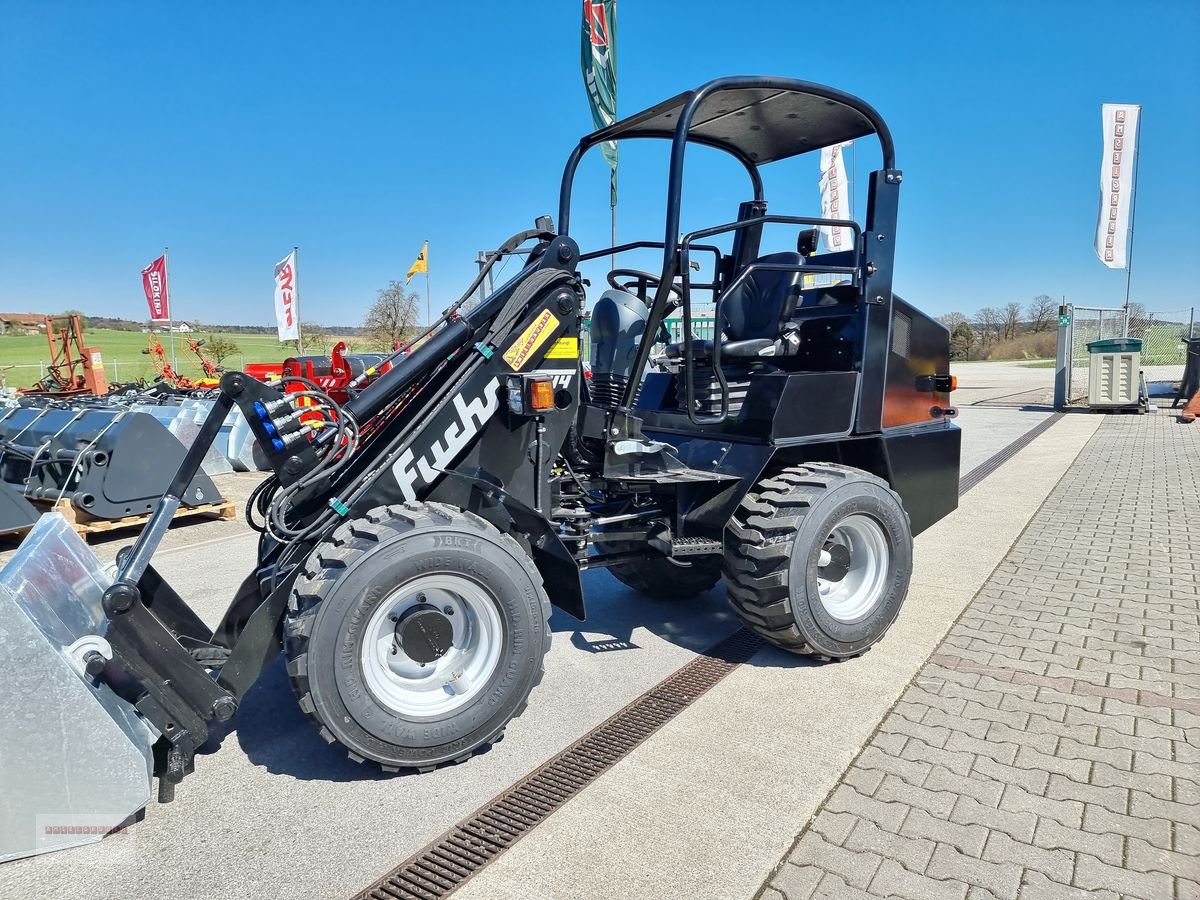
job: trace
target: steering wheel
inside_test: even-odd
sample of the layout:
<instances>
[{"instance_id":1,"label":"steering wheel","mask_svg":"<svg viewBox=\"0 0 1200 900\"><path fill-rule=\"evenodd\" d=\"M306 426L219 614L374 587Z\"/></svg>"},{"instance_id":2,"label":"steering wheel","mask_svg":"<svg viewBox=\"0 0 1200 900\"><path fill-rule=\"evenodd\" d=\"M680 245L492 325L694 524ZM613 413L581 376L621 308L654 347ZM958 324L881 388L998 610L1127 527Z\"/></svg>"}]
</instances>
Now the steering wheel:
<instances>
[{"instance_id":1,"label":"steering wheel","mask_svg":"<svg viewBox=\"0 0 1200 900\"><path fill-rule=\"evenodd\" d=\"M657 288L661 281L660 276L644 271L626 268L617 268L610 271L607 276L608 283L615 289L633 293L644 303L649 304L649 293L651 288ZM678 284L672 283L667 289L682 303L682 289ZM620 283L622 279L630 279L625 284ZM636 290L630 289L636 286Z\"/></svg>"}]
</instances>

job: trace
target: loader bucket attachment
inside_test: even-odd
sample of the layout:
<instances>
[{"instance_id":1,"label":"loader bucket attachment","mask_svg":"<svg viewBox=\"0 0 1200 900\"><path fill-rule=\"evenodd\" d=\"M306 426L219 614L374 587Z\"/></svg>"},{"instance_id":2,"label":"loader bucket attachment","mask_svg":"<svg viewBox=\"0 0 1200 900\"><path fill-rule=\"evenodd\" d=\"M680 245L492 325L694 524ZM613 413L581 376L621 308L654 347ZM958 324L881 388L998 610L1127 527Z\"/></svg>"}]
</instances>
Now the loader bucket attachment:
<instances>
[{"instance_id":1,"label":"loader bucket attachment","mask_svg":"<svg viewBox=\"0 0 1200 900\"><path fill-rule=\"evenodd\" d=\"M149 512L167 489L187 450L153 415L102 408L67 409L22 407L0 415L0 479L19 487L28 499L53 502L61 497L71 502L76 508L100 519L115 519ZM187 506L221 502L221 496L209 477L199 471L180 497Z\"/></svg>"},{"instance_id":2,"label":"loader bucket attachment","mask_svg":"<svg viewBox=\"0 0 1200 900\"><path fill-rule=\"evenodd\" d=\"M22 495L18 489L0 480L0 536L25 531L37 521L39 513Z\"/></svg>"},{"instance_id":3,"label":"loader bucket attachment","mask_svg":"<svg viewBox=\"0 0 1200 900\"><path fill-rule=\"evenodd\" d=\"M103 565L59 513L44 514L0 573L0 721L0 862L99 840L107 832L121 825L148 803L151 795L152 747L159 735L104 681L87 676L86 661L101 662L89 654L111 655L103 638L108 624L100 601L111 580Z\"/></svg>"}]
</instances>

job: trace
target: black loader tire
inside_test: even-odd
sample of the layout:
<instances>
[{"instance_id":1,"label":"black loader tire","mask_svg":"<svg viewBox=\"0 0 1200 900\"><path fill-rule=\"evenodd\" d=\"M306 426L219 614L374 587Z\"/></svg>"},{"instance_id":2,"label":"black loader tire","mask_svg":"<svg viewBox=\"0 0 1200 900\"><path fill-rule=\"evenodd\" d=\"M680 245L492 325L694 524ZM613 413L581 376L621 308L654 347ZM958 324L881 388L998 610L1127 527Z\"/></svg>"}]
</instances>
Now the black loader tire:
<instances>
[{"instance_id":1,"label":"black loader tire","mask_svg":"<svg viewBox=\"0 0 1200 900\"><path fill-rule=\"evenodd\" d=\"M883 479L861 470L833 463L815 463L785 468L759 481L745 497L726 528L723 574L731 604L745 625L771 643L791 652L833 661L862 654L880 640L895 619L906 596L912 569L912 539L909 519L898 496ZM820 556L836 527L852 515L873 521L888 549L887 568L881 568L876 602L861 618L842 622L830 615L819 597L817 575Z\"/></svg>"},{"instance_id":2,"label":"black loader tire","mask_svg":"<svg viewBox=\"0 0 1200 900\"><path fill-rule=\"evenodd\" d=\"M530 692L543 678L543 659L550 646L550 604L537 568L518 542L476 515L445 504L408 503L378 508L339 527L328 541L315 547L294 586L284 624L284 641L289 676L303 711L311 718L326 742L343 744L354 761L372 760L390 772L413 768L425 772L445 762L461 762L500 738L507 723L525 709ZM495 607L501 624L498 662L487 680L466 705L433 718L401 715L378 699L365 678L361 651L373 613L402 585L433 573L472 582Z\"/></svg>"},{"instance_id":3,"label":"black loader tire","mask_svg":"<svg viewBox=\"0 0 1200 900\"><path fill-rule=\"evenodd\" d=\"M608 566L607 570L618 580L639 593L657 599L670 600L691 598L710 590L721 579L721 557L716 555L695 557L686 561L673 559L651 550L642 558ZM595 543L600 553L613 553L644 549L646 545L622 541L605 541L601 539Z\"/></svg>"}]
</instances>

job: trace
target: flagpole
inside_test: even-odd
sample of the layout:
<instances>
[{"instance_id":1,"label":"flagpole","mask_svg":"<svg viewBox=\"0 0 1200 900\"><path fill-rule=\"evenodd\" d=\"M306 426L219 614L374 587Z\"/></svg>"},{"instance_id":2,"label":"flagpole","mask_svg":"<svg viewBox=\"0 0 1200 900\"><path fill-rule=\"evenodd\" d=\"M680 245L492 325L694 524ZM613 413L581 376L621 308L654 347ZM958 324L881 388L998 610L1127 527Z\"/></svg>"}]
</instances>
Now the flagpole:
<instances>
[{"instance_id":1,"label":"flagpole","mask_svg":"<svg viewBox=\"0 0 1200 900\"><path fill-rule=\"evenodd\" d=\"M293 305L296 317L297 333L297 356L303 355L302 331L302 324L299 311L298 296L299 298L298 281L298 245L294 245L293 250Z\"/></svg>"},{"instance_id":2,"label":"flagpole","mask_svg":"<svg viewBox=\"0 0 1200 900\"><path fill-rule=\"evenodd\" d=\"M617 227L616 202L611 202L610 207L611 246L615 248L617 244ZM616 269L615 258L615 250L610 256L610 268ZM609 176L615 181L616 174L614 169Z\"/></svg>"},{"instance_id":3,"label":"flagpole","mask_svg":"<svg viewBox=\"0 0 1200 900\"><path fill-rule=\"evenodd\" d=\"M169 267L169 248L164 246L164 292L167 298L168 304L168 331L170 340L172 360L172 369L178 370L175 341L175 334L173 328L173 315L170 309L172 302L170 294Z\"/></svg>"},{"instance_id":4,"label":"flagpole","mask_svg":"<svg viewBox=\"0 0 1200 900\"><path fill-rule=\"evenodd\" d=\"M1129 317L1134 238L1134 232L1136 217L1136 204L1140 156L1140 136L1141 114L1142 109L1139 105L1137 128L1135 132L1135 149L1133 179L1133 191L1130 200L1130 220L1128 232L1128 241L1126 267L1127 277L1124 311L1124 318L1123 337L1129 337Z\"/></svg>"},{"instance_id":5,"label":"flagpole","mask_svg":"<svg viewBox=\"0 0 1200 900\"><path fill-rule=\"evenodd\" d=\"M431 327L433 323L431 311L431 298L429 269L428 246L428 239L424 243L424 247L423 251L425 259L426 291L427 309L427 324Z\"/></svg>"},{"instance_id":6,"label":"flagpole","mask_svg":"<svg viewBox=\"0 0 1200 900\"><path fill-rule=\"evenodd\" d=\"M851 162L851 169L849 177L850 211L849 218L856 221L855 191L856 171L855 143L851 140L850 144Z\"/></svg>"}]
</instances>

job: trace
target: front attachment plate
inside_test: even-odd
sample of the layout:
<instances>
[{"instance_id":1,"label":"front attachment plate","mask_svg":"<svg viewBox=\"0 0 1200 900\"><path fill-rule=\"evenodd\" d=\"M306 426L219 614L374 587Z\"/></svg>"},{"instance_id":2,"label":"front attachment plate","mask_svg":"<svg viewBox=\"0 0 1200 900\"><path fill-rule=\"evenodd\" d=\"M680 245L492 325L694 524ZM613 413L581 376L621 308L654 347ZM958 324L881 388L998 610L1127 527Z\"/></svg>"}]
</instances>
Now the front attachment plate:
<instances>
[{"instance_id":1,"label":"front attachment plate","mask_svg":"<svg viewBox=\"0 0 1200 900\"><path fill-rule=\"evenodd\" d=\"M102 680L90 679L72 663L69 649L87 635L103 637L107 626L100 599L111 580L104 566L59 513L44 514L0 573L0 722L4 723L0 750L0 862L99 840L107 831L119 827L150 801L155 731Z\"/></svg>"}]
</instances>

